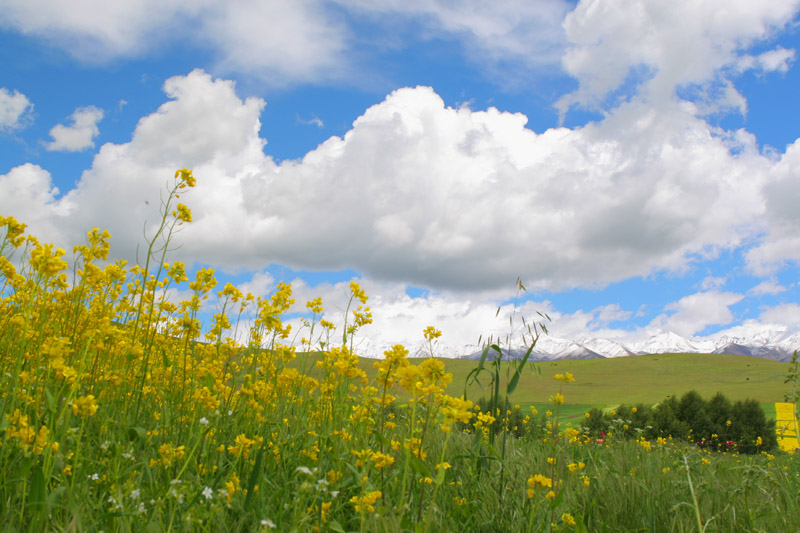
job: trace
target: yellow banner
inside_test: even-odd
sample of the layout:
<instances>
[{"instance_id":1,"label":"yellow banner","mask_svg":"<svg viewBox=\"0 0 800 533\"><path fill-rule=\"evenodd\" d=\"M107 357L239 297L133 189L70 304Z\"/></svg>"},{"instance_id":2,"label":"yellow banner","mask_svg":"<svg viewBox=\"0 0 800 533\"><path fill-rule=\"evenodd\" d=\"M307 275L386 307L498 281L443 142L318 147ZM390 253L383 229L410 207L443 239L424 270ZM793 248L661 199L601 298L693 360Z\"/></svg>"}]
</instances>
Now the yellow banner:
<instances>
[{"instance_id":1,"label":"yellow banner","mask_svg":"<svg viewBox=\"0 0 800 533\"><path fill-rule=\"evenodd\" d=\"M800 448L800 442L798 439L798 432L799 428L796 416L796 408L794 403L775 403L776 415L776 430L778 438L778 444L781 450L789 452L794 452Z\"/></svg>"}]
</instances>

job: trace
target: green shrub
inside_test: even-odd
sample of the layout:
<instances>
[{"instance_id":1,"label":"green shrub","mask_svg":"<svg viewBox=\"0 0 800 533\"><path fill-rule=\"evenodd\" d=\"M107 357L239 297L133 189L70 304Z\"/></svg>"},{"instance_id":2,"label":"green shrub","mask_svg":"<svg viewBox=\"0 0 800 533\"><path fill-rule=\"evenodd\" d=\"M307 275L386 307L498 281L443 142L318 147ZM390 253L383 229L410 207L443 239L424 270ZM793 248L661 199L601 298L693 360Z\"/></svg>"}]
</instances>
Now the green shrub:
<instances>
[{"instance_id":1,"label":"green shrub","mask_svg":"<svg viewBox=\"0 0 800 533\"><path fill-rule=\"evenodd\" d=\"M721 392L706 402L696 391L689 391L679 399L671 395L652 408L641 404L634 407L623 404L606 413L594 407L589 411L583 426L591 437L598 438L608 435L623 439L670 437L695 443L702 447L719 451L735 450L748 454L773 451L777 446L777 437L775 431L775 422L767 419L758 402L749 400L732 403Z\"/></svg>"}]
</instances>

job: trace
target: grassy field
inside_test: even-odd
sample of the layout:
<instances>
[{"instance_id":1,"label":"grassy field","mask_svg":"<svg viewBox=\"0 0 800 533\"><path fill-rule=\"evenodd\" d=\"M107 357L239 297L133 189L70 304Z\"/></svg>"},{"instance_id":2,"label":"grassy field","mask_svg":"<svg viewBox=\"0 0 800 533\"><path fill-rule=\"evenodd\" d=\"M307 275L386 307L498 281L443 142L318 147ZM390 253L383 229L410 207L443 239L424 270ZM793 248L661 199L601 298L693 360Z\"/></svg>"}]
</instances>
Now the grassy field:
<instances>
[{"instance_id":1,"label":"grassy field","mask_svg":"<svg viewBox=\"0 0 800 533\"><path fill-rule=\"evenodd\" d=\"M555 375L567 371L579 378L571 386L563 414L567 417L584 412L591 407L608 408L624 403L653 405L670 395L679 397L690 390L695 390L706 398L720 392L733 401L751 398L763 404L769 415L770 404L783 401L786 389L785 380L790 364L752 357L721 354L677 354L644 355L610 359L576 360L536 363L523 373L511 402L522 406L533 405L546 408L550 397L558 391L559 384L551 378ZM459 388L463 391L466 377L478 362L469 360L443 359L449 373L453 373L452 392ZM374 375L374 359L360 358L359 365L371 379ZM478 384L466 388L469 399L479 399L483 392ZM300 355L294 364L300 367L311 367L306 355Z\"/></svg>"}]
</instances>

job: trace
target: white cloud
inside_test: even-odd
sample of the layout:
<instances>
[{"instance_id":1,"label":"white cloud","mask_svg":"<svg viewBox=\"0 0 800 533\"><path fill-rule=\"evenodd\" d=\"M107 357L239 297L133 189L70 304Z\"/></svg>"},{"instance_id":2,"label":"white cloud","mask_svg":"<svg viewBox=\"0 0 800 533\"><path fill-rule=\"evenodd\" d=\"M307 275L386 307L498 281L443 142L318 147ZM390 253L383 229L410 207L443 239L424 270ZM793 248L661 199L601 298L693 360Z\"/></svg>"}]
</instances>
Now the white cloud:
<instances>
[{"instance_id":1,"label":"white cloud","mask_svg":"<svg viewBox=\"0 0 800 533\"><path fill-rule=\"evenodd\" d=\"M559 106L564 113L572 104L602 108L607 97L631 82L643 84L643 94L652 102L662 103L673 99L677 88L692 87L712 97L716 90L715 83L724 87L717 96L727 105L734 103L741 108L742 100L728 80L726 70L740 71L748 67L757 67L763 70L782 70L790 59L789 52L779 49L752 59L743 52L754 43L768 39L795 17L799 6L797 0L776 0L769 2L754 2L750 0L677 0L667 3L644 0L584 0L565 18L564 25L570 46L563 60L563 67L581 83L577 91L561 99Z\"/></svg>"},{"instance_id":2,"label":"white cloud","mask_svg":"<svg viewBox=\"0 0 800 533\"><path fill-rule=\"evenodd\" d=\"M22 129L29 121L33 105L24 94L22 94L15 90L12 92L5 88L0 88L0 131Z\"/></svg>"},{"instance_id":3,"label":"white cloud","mask_svg":"<svg viewBox=\"0 0 800 533\"><path fill-rule=\"evenodd\" d=\"M408 31L410 38L457 40L463 44L467 59L496 75L494 81L503 84L518 82L532 70L558 65L566 41L561 22L571 7L570 2L562 0L508 0L501 2L488 2L472 0L455 3L444 0L386 0L379 2L364 0L348 0L339 2L345 9L370 16L370 22L380 28L380 42L386 46L404 46L397 41L402 28L411 27Z\"/></svg>"},{"instance_id":4,"label":"white cloud","mask_svg":"<svg viewBox=\"0 0 800 533\"><path fill-rule=\"evenodd\" d=\"M766 309L759 315L759 321L768 324L778 324L786 326L791 330L800 330L800 306L796 303L785 303Z\"/></svg>"},{"instance_id":5,"label":"white cloud","mask_svg":"<svg viewBox=\"0 0 800 533\"><path fill-rule=\"evenodd\" d=\"M53 141L46 144L47 151L81 151L94 146L94 139L99 133L98 122L103 119L104 114L102 110L93 106L89 106L77 109L69 118L71 125L58 124L49 131Z\"/></svg>"},{"instance_id":6,"label":"white cloud","mask_svg":"<svg viewBox=\"0 0 800 533\"><path fill-rule=\"evenodd\" d=\"M306 120L301 118L298 115L297 118L298 122L305 125L313 125L319 128L323 128L324 124L322 120L316 116L312 116L312 118Z\"/></svg>"},{"instance_id":7,"label":"white cloud","mask_svg":"<svg viewBox=\"0 0 800 533\"><path fill-rule=\"evenodd\" d=\"M72 244L77 244L76 238L83 242L82 236L67 232L62 234L62 221L67 211L62 203L58 200L59 190L53 186L50 174L39 166L28 163L11 169L6 175L0 175L0 212L5 216L13 216L28 226L28 233L35 235L48 242L57 242L59 246L69 250Z\"/></svg>"},{"instance_id":8,"label":"white cloud","mask_svg":"<svg viewBox=\"0 0 800 533\"><path fill-rule=\"evenodd\" d=\"M744 297L740 294L728 292L708 291L686 296L664 307L667 312L654 318L646 329L652 331L672 332L685 337L691 336L712 325L727 325L734 321L734 317L729 307L741 301Z\"/></svg>"},{"instance_id":9,"label":"white cloud","mask_svg":"<svg viewBox=\"0 0 800 533\"><path fill-rule=\"evenodd\" d=\"M759 276L768 276L773 274L788 262L800 263L800 189L797 178L800 167L800 138L786 149L779 159L770 169L767 182L764 186L762 194L765 199L765 208L763 225L766 235L758 244L747 252L746 258L749 270Z\"/></svg>"},{"instance_id":10,"label":"white cloud","mask_svg":"<svg viewBox=\"0 0 800 533\"><path fill-rule=\"evenodd\" d=\"M478 1L462 2L457 5L441 0L386 1L382 2L303 0L289 2L254 0L215 2L211 0L158 0L122 1L85 0L63 3L40 0L7 0L0 15L0 25L42 39L80 60L92 63L103 63L122 58L139 57L176 42L210 51L214 70L218 73L247 73L273 85L334 80L343 83L353 83L393 74L361 71L354 60L375 65L377 54L389 48L406 46L411 41L442 39L461 41L467 58L482 68L501 83L520 82L532 69L557 66L565 43L561 22L571 6L566 0L511 1L489 4Z\"/></svg>"},{"instance_id":11,"label":"white cloud","mask_svg":"<svg viewBox=\"0 0 800 533\"><path fill-rule=\"evenodd\" d=\"M716 289L720 288L725 285L727 281L727 277L720 277L708 276L702 280L701 285L701 289L705 291L711 289Z\"/></svg>"},{"instance_id":12,"label":"white cloud","mask_svg":"<svg viewBox=\"0 0 800 533\"><path fill-rule=\"evenodd\" d=\"M773 280L766 280L753 287L748 291L748 295L757 296L755 297L766 295L776 295L786 291L788 289Z\"/></svg>"},{"instance_id":13,"label":"white cloud","mask_svg":"<svg viewBox=\"0 0 800 533\"><path fill-rule=\"evenodd\" d=\"M530 287L596 286L662 270L682 271L697 257L712 258L719 248L738 246L758 229L763 217L762 187L774 163L759 154L751 136L743 135L722 139L684 107L677 106L663 113L636 102L620 107L603 122L576 129L555 128L538 134L526 128L525 115L447 107L433 90L424 87L399 89L361 115L343 138L332 137L301 159L277 164L262 152L265 141L258 136L263 99L238 99L233 82L213 78L199 70L164 83L169 101L140 121L129 144L104 144L76 187L57 202L70 217L55 224L79 238L94 225L109 228L120 252L130 256L141 239L140 223L158 221L159 194L177 167L193 168L199 185L182 200L192 208L195 220L180 235L182 258L233 269L258 269L273 262L298 268L335 270L351 266L370 277L437 289L472 290L502 288L519 276ZM787 159L781 163L788 169L798 168Z\"/></svg>"},{"instance_id":14,"label":"white cloud","mask_svg":"<svg viewBox=\"0 0 800 533\"><path fill-rule=\"evenodd\" d=\"M245 294L249 293L256 297L264 297L272 293L275 287L275 280L272 275L267 272L257 272L252 275L250 280L244 283L238 284L238 288Z\"/></svg>"},{"instance_id":15,"label":"white cloud","mask_svg":"<svg viewBox=\"0 0 800 533\"><path fill-rule=\"evenodd\" d=\"M227 72L233 71L254 74L273 84L344 77L348 75L345 37L346 29L330 11L325 2L314 0L300 0L289 2L250 0L240 0L233 2L217 2L210 0L149 0L125 1L83 0L71 2L52 2L45 0L7 0L0 14L0 26L10 27L24 34L38 37L81 60L91 62L106 62L120 58L141 56L151 51L178 41L200 48L210 49L220 71Z\"/></svg>"},{"instance_id":16,"label":"white cloud","mask_svg":"<svg viewBox=\"0 0 800 533\"><path fill-rule=\"evenodd\" d=\"M780 46L762 53L757 56L746 55L741 57L738 62L740 71L755 69L764 73L777 71L783 73L788 71L796 56L796 51L793 49L787 49Z\"/></svg>"}]
</instances>

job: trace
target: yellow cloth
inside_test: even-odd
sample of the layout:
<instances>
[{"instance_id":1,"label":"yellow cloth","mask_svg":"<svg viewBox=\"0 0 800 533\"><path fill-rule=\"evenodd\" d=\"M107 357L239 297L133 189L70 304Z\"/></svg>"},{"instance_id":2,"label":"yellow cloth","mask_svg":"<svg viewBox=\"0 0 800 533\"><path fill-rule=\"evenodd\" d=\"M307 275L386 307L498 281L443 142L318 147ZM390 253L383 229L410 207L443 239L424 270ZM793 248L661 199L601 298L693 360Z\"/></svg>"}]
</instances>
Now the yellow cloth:
<instances>
[{"instance_id":1,"label":"yellow cloth","mask_svg":"<svg viewBox=\"0 0 800 533\"><path fill-rule=\"evenodd\" d=\"M781 450L792 452L800 448L800 441L798 441L798 421L796 417L796 408L794 403L775 403L776 413L776 430L778 438L778 444Z\"/></svg>"}]
</instances>

